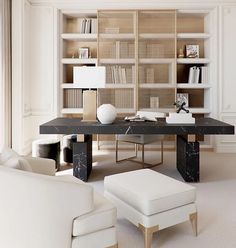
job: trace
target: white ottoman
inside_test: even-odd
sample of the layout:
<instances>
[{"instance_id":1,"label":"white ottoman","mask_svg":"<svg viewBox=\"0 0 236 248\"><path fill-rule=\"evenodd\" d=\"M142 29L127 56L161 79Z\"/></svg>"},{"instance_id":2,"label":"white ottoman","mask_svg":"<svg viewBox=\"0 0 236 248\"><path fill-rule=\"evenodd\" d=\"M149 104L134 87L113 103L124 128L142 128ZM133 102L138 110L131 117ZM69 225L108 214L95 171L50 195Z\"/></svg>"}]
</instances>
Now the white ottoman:
<instances>
[{"instance_id":1,"label":"white ottoman","mask_svg":"<svg viewBox=\"0 0 236 248\"><path fill-rule=\"evenodd\" d=\"M145 248L150 248L151 246L153 233L165 228L190 220L195 233L197 236L197 211L195 202L196 196L196 191L194 187L171 178L164 175L148 169L141 169L143 170L138 170L105 177L104 182L105 192L105 196L111 200L128 220L138 227L143 231L145 240Z\"/></svg>"}]
</instances>

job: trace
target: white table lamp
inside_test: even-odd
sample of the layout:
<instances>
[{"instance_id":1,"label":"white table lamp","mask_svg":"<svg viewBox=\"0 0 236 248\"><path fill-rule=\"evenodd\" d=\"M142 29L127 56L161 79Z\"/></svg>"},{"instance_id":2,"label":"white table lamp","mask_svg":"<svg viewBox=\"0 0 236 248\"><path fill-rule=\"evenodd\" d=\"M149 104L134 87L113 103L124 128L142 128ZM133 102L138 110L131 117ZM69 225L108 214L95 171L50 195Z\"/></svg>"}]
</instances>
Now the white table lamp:
<instances>
[{"instance_id":1,"label":"white table lamp","mask_svg":"<svg viewBox=\"0 0 236 248\"><path fill-rule=\"evenodd\" d=\"M103 66L98 66L94 67L90 66L81 66L79 67L73 67L73 83L79 88L84 89L88 89L83 91L83 121L92 122L98 121L96 120L97 102L97 94L96 90L92 90L90 89L105 88L106 76L106 68Z\"/></svg>"}]
</instances>

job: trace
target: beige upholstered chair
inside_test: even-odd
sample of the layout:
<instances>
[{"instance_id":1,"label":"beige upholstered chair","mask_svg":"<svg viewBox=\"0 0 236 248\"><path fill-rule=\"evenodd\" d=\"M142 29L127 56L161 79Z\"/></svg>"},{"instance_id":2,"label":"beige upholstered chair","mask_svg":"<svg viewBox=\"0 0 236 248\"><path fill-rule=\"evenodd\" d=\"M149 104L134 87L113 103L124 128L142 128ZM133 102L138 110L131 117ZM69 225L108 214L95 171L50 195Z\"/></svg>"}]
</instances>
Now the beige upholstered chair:
<instances>
[{"instance_id":1,"label":"beige upholstered chair","mask_svg":"<svg viewBox=\"0 0 236 248\"><path fill-rule=\"evenodd\" d=\"M55 160L37 158L0 156L0 193L1 197L0 212L0 247L7 248L85 248L113 248L117 247L117 243L115 226L116 218L116 208L107 200L102 196L93 191L91 186L72 176L54 176L55 172Z\"/></svg>"},{"instance_id":2,"label":"beige upholstered chair","mask_svg":"<svg viewBox=\"0 0 236 248\"><path fill-rule=\"evenodd\" d=\"M153 167L159 165L163 163L163 145L164 135L146 135L140 134L142 135L136 134L138 135L134 134L125 135L121 134L123 135L116 135L116 163L128 160L140 163L145 167ZM153 143L159 141L161 146L160 156L160 160L156 163L151 164L146 162L145 161L145 145ZM135 145L135 154L134 156L122 159L119 159L118 153L119 147L119 142L123 142L132 143ZM135 114L140 116L141 117L145 117L153 119L154 118L161 118L165 117L165 113L155 112L149 112L139 111ZM137 160L136 160L138 153L138 147L141 146L141 153L142 153L141 157L141 161Z\"/></svg>"}]
</instances>

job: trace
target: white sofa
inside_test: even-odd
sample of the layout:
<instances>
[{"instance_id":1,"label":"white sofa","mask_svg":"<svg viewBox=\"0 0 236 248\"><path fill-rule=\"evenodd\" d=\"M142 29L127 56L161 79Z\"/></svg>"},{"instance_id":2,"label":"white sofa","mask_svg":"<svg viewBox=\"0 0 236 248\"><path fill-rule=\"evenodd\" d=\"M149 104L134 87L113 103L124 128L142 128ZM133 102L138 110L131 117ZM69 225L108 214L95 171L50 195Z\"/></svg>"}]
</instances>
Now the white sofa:
<instances>
[{"instance_id":1,"label":"white sofa","mask_svg":"<svg viewBox=\"0 0 236 248\"><path fill-rule=\"evenodd\" d=\"M30 172L6 167L6 165L0 166L0 195L1 199L0 210L0 247L5 248L90 248L117 247L117 243L115 226L116 218L116 208L102 196L94 192L92 187L76 178L72 176L54 176L55 170L55 163L53 160L37 158L25 158L24 160L30 164ZM12 167L12 161L8 167Z\"/></svg>"}]
</instances>

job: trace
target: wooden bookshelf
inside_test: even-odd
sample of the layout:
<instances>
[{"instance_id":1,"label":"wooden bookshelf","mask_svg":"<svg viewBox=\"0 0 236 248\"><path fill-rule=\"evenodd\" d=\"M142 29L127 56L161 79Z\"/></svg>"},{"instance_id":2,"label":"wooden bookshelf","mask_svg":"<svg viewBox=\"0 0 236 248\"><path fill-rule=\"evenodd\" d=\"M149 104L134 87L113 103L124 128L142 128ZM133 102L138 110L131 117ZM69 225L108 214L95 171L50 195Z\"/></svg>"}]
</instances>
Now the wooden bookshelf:
<instances>
[{"instance_id":1,"label":"wooden bookshelf","mask_svg":"<svg viewBox=\"0 0 236 248\"><path fill-rule=\"evenodd\" d=\"M108 10L80 11L63 11L61 15L60 42L60 66L61 100L61 114L82 114L82 105L75 104L73 108L65 105L65 95L68 90L81 90L73 84L73 66L94 65L101 65L106 66L106 89L98 89L98 105L105 103L112 103L117 109L119 116L135 114L139 110L161 111L167 113L174 110L173 104L176 100L177 94L188 94L190 111L197 117L208 116L212 115L212 94L215 78L213 74L214 68L214 57L212 56L211 45L215 38L212 33L211 10L206 9L162 10ZM207 75L203 80L201 74L197 83L188 84L190 67L207 68ZM96 32L86 33L81 32L82 22L89 19L93 20L93 23L97 23ZM185 49L186 45L199 45L199 58L187 58ZM82 47L89 47L90 53L88 58L83 59L79 58L78 49ZM179 49L183 49L185 57L178 58Z\"/></svg>"}]
</instances>

